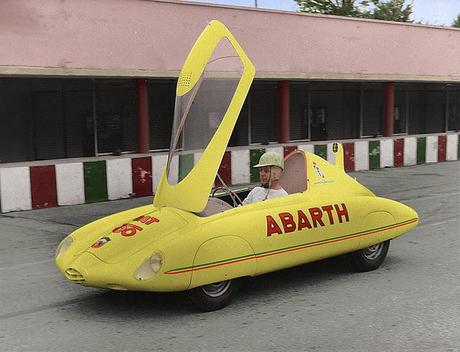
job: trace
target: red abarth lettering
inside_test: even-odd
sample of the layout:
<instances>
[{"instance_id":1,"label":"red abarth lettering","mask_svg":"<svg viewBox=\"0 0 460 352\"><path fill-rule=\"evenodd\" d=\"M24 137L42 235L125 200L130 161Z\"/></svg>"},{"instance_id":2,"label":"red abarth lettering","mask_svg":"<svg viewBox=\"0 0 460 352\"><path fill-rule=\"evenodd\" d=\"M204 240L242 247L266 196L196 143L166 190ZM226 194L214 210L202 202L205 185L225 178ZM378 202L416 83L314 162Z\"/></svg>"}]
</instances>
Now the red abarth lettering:
<instances>
[{"instance_id":1,"label":"red abarth lettering","mask_svg":"<svg viewBox=\"0 0 460 352\"><path fill-rule=\"evenodd\" d=\"M285 233L289 233L295 231L296 227L292 214L286 212L284 213L280 213L279 216L281 220L284 230Z\"/></svg>"},{"instance_id":2,"label":"red abarth lettering","mask_svg":"<svg viewBox=\"0 0 460 352\"><path fill-rule=\"evenodd\" d=\"M342 205L342 209L339 209L339 205L335 204L334 206L338 216L339 222L342 223L342 216L344 216L346 220L346 222L349 222L349 218L347 209L345 204L343 202Z\"/></svg>"},{"instance_id":3,"label":"red abarth lettering","mask_svg":"<svg viewBox=\"0 0 460 352\"><path fill-rule=\"evenodd\" d=\"M318 222L321 226L325 226L321 218L322 218L322 211L318 208L310 208L309 211L310 214L312 219L313 226L316 228Z\"/></svg>"},{"instance_id":4,"label":"red abarth lettering","mask_svg":"<svg viewBox=\"0 0 460 352\"><path fill-rule=\"evenodd\" d=\"M330 224L334 224L334 221L332 213L333 207L332 205L328 205L326 206L322 206L322 210L326 212L327 212L329 221Z\"/></svg>"},{"instance_id":5,"label":"red abarth lettering","mask_svg":"<svg viewBox=\"0 0 460 352\"><path fill-rule=\"evenodd\" d=\"M298 229L299 231L306 227L307 228L311 229L312 226L311 225L306 215L302 210L298 210Z\"/></svg>"},{"instance_id":6,"label":"red abarth lettering","mask_svg":"<svg viewBox=\"0 0 460 352\"><path fill-rule=\"evenodd\" d=\"M282 234L282 230L273 218L272 216L268 215L267 217L266 215L267 229L267 237L271 236L273 233Z\"/></svg>"},{"instance_id":7,"label":"red abarth lettering","mask_svg":"<svg viewBox=\"0 0 460 352\"><path fill-rule=\"evenodd\" d=\"M267 237L269 237L273 234L280 234L303 230L305 228L312 229L312 227L317 228L318 226L326 226L322 218L323 213L327 213L327 217L329 222L328 225L334 225L334 218L333 211L335 210L339 223L349 222L349 215L345 203L332 205L331 204L318 207L309 208L307 213L302 210L297 210L297 221L294 220L294 216L288 212L279 213L278 215L281 221L282 229L280 226L272 216L268 215L266 216L267 230ZM310 214L309 218L307 214Z\"/></svg>"}]
</instances>

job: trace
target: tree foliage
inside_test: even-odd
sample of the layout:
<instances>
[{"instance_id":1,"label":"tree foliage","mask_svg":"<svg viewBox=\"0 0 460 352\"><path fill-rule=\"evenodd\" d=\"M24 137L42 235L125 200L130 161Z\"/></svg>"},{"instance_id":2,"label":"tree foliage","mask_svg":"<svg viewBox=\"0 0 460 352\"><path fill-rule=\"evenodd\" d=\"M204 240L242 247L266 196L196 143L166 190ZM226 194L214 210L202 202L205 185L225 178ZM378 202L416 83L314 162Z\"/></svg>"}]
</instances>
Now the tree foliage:
<instances>
[{"instance_id":1,"label":"tree foliage","mask_svg":"<svg viewBox=\"0 0 460 352\"><path fill-rule=\"evenodd\" d=\"M375 7L374 11L370 14L370 18L392 21L403 22L411 22L410 17L412 13L412 4L404 5L404 0L393 0L384 2L377 0L373 0Z\"/></svg>"},{"instance_id":2,"label":"tree foliage","mask_svg":"<svg viewBox=\"0 0 460 352\"><path fill-rule=\"evenodd\" d=\"M367 0L355 1L357 0L294 0L298 3L300 12L318 13L331 15L335 15L356 17L360 17L362 8L361 7L362 3L367 3Z\"/></svg>"},{"instance_id":3,"label":"tree foliage","mask_svg":"<svg viewBox=\"0 0 460 352\"><path fill-rule=\"evenodd\" d=\"M459 13L456 18L452 24L452 27L455 27L460 28L460 13Z\"/></svg>"},{"instance_id":4,"label":"tree foliage","mask_svg":"<svg viewBox=\"0 0 460 352\"><path fill-rule=\"evenodd\" d=\"M294 0L298 3L300 12L319 13L324 14L374 19L403 22L411 22L410 17L413 11L412 4L405 5L404 0Z\"/></svg>"}]
</instances>

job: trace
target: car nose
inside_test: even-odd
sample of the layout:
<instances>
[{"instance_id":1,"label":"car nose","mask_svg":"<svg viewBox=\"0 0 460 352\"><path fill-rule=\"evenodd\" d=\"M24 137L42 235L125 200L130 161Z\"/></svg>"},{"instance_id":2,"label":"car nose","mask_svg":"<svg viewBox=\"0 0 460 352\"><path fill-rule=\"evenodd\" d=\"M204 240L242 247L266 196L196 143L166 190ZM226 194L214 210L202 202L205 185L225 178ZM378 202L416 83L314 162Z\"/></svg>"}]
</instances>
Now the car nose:
<instances>
[{"instance_id":1,"label":"car nose","mask_svg":"<svg viewBox=\"0 0 460 352\"><path fill-rule=\"evenodd\" d=\"M91 281L91 274L90 276L91 269L101 265L102 262L96 257L92 253L84 252L77 258L65 268L64 273L67 279L73 282L84 285Z\"/></svg>"}]
</instances>

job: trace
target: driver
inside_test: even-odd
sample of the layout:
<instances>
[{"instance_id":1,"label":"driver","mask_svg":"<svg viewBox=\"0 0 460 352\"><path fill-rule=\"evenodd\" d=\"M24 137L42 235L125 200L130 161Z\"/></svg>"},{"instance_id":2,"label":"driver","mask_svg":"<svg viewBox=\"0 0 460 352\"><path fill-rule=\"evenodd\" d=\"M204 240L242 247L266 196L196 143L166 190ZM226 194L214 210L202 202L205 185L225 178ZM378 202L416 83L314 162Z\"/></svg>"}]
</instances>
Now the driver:
<instances>
[{"instance_id":1,"label":"driver","mask_svg":"<svg viewBox=\"0 0 460 352\"><path fill-rule=\"evenodd\" d=\"M274 198L285 196L289 194L283 189L279 183L280 178L284 168L284 160L282 156L275 152L266 152L261 156L258 164L253 167L259 168L259 174L261 185L254 188L243 201L243 205Z\"/></svg>"}]
</instances>

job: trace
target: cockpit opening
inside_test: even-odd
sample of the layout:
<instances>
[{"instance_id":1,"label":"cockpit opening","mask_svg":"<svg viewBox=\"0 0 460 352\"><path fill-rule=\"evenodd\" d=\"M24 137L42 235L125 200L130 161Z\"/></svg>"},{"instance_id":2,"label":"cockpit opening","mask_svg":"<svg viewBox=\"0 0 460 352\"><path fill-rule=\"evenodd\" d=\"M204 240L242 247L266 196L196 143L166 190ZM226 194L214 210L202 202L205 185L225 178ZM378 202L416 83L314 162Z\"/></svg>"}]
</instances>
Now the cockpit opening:
<instances>
[{"instance_id":1,"label":"cockpit opening","mask_svg":"<svg viewBox=\"0 0 460 352\"><path fill-rule=\"evenodd\" d=\"M307 185L306 154L302 151L298 150L289 154L284 160L284 169L279 182L288 194L301 193L307 190ZM233 208L239 205L235 200L237 198L244 199L250 191L250 187L237 190L230 190L226 184L225 187L217 187L212 193L204 210L196 214L201 217L207 217Z\"/></svg>"}]
</instances>

